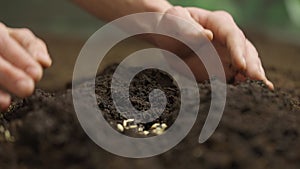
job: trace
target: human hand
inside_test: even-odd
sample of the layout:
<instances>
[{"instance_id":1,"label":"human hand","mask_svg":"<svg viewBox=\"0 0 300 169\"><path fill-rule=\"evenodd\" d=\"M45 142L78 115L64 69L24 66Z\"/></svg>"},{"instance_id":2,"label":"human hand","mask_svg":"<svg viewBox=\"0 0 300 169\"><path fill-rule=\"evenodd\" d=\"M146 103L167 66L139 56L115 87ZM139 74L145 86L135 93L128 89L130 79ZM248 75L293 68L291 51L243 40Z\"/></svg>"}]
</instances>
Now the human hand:
<instances>
[{"instance_id":1,"label":"human hand","mask_svg":"<svg viewBox=\"0 0 300 169\"><path fill-rule=\"evenodd\" d=\"M213 12L198 8L190 7L192 8L173 7L165 11L165 16L169 14L182 18L198 26L199 30L201 30L208 39L211 40L219 55L224 68L227 80L234 80L235 82L242 81L247 78L258 80L262 80L269 88L274 89L273 85L266 77L261 61L255 48L251 42L246 38L244 34L236 24L231 15L223 11L217 11ZM190 57L193 55L192 51L187 49L179 43L166 37L162 38L157 36L154 40L159 47L173 52L181 57L190 67L198 81L202 81L208 79L204 65L199 60L197 57ZM172 26L168 21L167 23L163 16L160 24L164 24L163 28L169 28L169 31L174 31L174 29L178 29L177 31L192 39L198 38L203 38L203 36L184 25L174 23Z\"/></svg>"},{"instance_id":2,"label":"human hand","mask_svg":"<svg viewBox=\"0 0 300 169\"><path fill-rule=\"evenodd\" d=\"M52 62L49 56L46 45L42 40L38 38L29 30L24 28L20 29L8 28L4 24L0 22L0 109L6 109L10 104L11 99L10 94L13 94L20 97L25 97L30 95L33 91L35 86L35 82L38 82L42 77L43 71L43 67L49 67Z\"/></svg>"}]
</instances>

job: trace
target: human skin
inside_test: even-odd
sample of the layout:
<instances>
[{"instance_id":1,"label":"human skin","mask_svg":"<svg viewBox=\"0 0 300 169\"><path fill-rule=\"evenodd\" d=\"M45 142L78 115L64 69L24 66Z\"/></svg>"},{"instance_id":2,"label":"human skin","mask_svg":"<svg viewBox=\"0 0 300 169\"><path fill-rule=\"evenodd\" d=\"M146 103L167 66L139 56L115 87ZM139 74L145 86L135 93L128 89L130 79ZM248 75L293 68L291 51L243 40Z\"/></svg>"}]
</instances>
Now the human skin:
<instances>
[{"instance_id":1,"label":"human skin","mask_svg":"<svg viewBox=\"0 0 300 169\"><path fill-rule=\"evenodd\" d=\"M195 24L207 38L211 40L218 52L221 60L223 64L227 79L233 79L236 81L241 81L248 77L252 79L264 81L269 88L274 89L273 84L267 79L257 52L252 43L248 40L240 29L236 24L230 14L224 11L208 11L203 9L191 7L190 8L176 7L164 0L72 0L77 4L102 20L109 22L120 17L135 13L144 12L159 12L165 15L175 15ZM10 28L0 22L0 109L6 109L9 105L11 100L10 93L20 97L25 97L30 95L33 91L36 83L41 79L43 72L43 68L49 67L52 62L48 53L46 45L42 40L38 38L28 29L16 29ZM182 46L175 41L168 39L161 39L161 37L149 36L147 40L157 46L181 55L179 56L189 65L197 80L201 81L207 79L205 73L205 69L201 62L194 60L197 57L189 57L194 55L188 51L182 53ZM174 27L184 33L195 37L199 36L199 32L190 32L184 27Z\"/></svg>"},{"instance_id":2,"label":"human skin","mask_svg":"<svg viewBox=\"0 0 300 169\"><path fill-rule=\"evenodd\" d=\"M6 109L10 104L11 98L10 93L20 97L24 97L29 96L33 92L35 85L42 77L43 72L43 68L51 66L51 60L48 53L47 48L45 44L42 40L38 38L29 30L24 28L20 29L10 28L0 22L0 109Z\"/></svg>"},{"instance_id":3,"label":"human skin","mask_svg":"<svg viewBox=\"0 0 300 169\"><path fill-rule=\"evenodd\" d=\"M173 6L165 0L112 0L108 1L90 0L73 0L74 2L102 20L109 21L131 14L141 12L159 12L168 15L174 15L182 18L192 23L197 24L199 28L206 37L211 40L218 53L223 64L227 80L232 79L236 82L242 81L248 78L256 80L262 80L270 89L274 89L273 85L267 78L257 51L253 44L247 39L241 29L237 25L230 14L224 11L210 11L199 8L191 7L184 8L179 6ZM199 82L207 79L205 69L201 62L195 57L189 57L193 54L186 50L186 53L182 53L182 45L175 41L174 40L158 38L154 35L153 38L149 37L146 38L155 45L164 49L167 49L177 54L179 53L181 58L188 64ZM190 35L194 34L195 37L199 36L199 32L191 32L183 26L174 28L175 29L180 29L180 31Z\"/></svg>"}]
</instances>

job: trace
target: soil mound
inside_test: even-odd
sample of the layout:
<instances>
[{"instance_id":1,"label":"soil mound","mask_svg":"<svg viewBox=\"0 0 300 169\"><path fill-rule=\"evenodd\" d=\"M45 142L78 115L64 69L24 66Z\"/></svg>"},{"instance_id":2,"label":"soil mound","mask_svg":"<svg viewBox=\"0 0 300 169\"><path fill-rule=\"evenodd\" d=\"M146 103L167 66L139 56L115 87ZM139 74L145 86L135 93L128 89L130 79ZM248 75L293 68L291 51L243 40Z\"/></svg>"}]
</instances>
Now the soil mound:
<instances>
[{"instance_id":1,"label":"soil mound","mask_svg":"<svg viewBox=\"0 0 300 169\"><path fill-rule=\"evenodd\" d=\"M0 120L0 165L2 169L19 168L50 168L79 169L83 168L116 169L150 168L161 169L193 169L197 168L210 169L254 169L263 169L267 168L280 169L284 168L295 169L300 168L300 106L298 96L293 95L292 90L288 92L278 91L270 91L262 82L249 80L237 85L227 85L227 101L225 111L221 123L212 137L202 145L197 142L198 138L210 105L211 92L209 83L199 84L201 99L200 109L197 121L189 135L173 149L159 156L146 159L129 159L115 156L101 149L89 139L79 124L72 103L71 89L57 93L48 93L38 89L33 96L23 100L16 100L8 112L1 113ZM148 96L152 89L161 88L166 94L168 103L164 112L155 122L138 126L150 132L149 136L154 135L150 127L155 123L165 124L170 127L176 119L180 102L179 98L180 94L173 80L167 75L157 70L146 70L135 77L130 88L131 103L139 110L146 110L150 107ZM116 66L111 66L96 78L96 92L98 105L107 121L115 128L126 119L117 113L110 96L110 82ZM84 94L86 85L91 84L87 81L78 85L77 89ZM141 136L136 129L123 131L128 135L135 136Z\"/></svg>"}]
</instances>

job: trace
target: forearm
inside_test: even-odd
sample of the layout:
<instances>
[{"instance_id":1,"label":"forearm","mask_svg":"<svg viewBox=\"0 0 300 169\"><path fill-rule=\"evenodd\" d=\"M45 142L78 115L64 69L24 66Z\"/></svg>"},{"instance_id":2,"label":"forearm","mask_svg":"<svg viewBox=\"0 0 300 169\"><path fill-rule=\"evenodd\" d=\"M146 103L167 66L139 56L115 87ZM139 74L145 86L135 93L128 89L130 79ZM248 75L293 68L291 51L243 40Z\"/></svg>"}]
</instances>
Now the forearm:
<instances>
[{"instance_id":1,"label":"forearm","mask_svg":"<svg viewBox=\"0 0 300 169\"><path fill-rule=\"evenodd\" d=\"M107 21L111 21L120 17L135 13L144 12L164 12L168 9L172 7L172 6L168 1L164 0L71 0L74 2L91 13L95 16L102 20Z\"/></svg>"}]
</instances>

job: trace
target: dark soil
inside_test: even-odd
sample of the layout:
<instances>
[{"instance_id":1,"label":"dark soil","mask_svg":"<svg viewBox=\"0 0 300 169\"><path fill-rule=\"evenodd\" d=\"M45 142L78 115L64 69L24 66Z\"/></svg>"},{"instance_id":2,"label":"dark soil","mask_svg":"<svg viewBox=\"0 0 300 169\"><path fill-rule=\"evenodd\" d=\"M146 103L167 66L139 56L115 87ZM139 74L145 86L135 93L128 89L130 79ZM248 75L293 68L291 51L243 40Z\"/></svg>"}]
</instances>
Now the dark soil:
<instances>
[{"instance_id":1,"label":"dark soil","mask_svg":"<svg viewBox=\"0 0 300 169\"><path fill-rule=\"evenodd\" d=\"M282 90L270 91L262 82L249 80L236 86L228 85L228 93L226 106L223 118L218 128L212 137L202 145L197 142L198 138L210 105L210 87L208 83L199 84L201 99L200 110L197 121L189 135L173 149L159 156L146 159L129 159L115 156L103 150L91 141L79 124L72 103L71 89L57 93L47 93L38 89L32 97L22 100L17 100L8 112L0 114L0 169L35 169L40 168L79 169L83 168L116 169L133 169L137 168L150 169L165 169L169 168L178 169L193 169L197 168L212 169L264 169L268 168L277 169L287 168L292 169L300 169L300 112L299 95L295 94L293 90L283 92ZM177 117L177 112L180 102L178 98L180 94L177 89L176 85L169 76L156 70L146 70L136 76L131 85L131 101L138 110L145 110L149 108L148 93L155 88L159 88L166 92L168 103L163 115L155 121L170 126ZM115 128L117 123L121 123L125 119L117 113L110 97L110 81L115 66L107 69L96 78L96 92L98 104L108 122ZM88 81L78 85L77 89L84 94L84 86L89 85ZM139 135L136 130L126 130L125 134L134 136ZM146 131L153 124L142 124Z\"/></svg>"}]
</instances>

